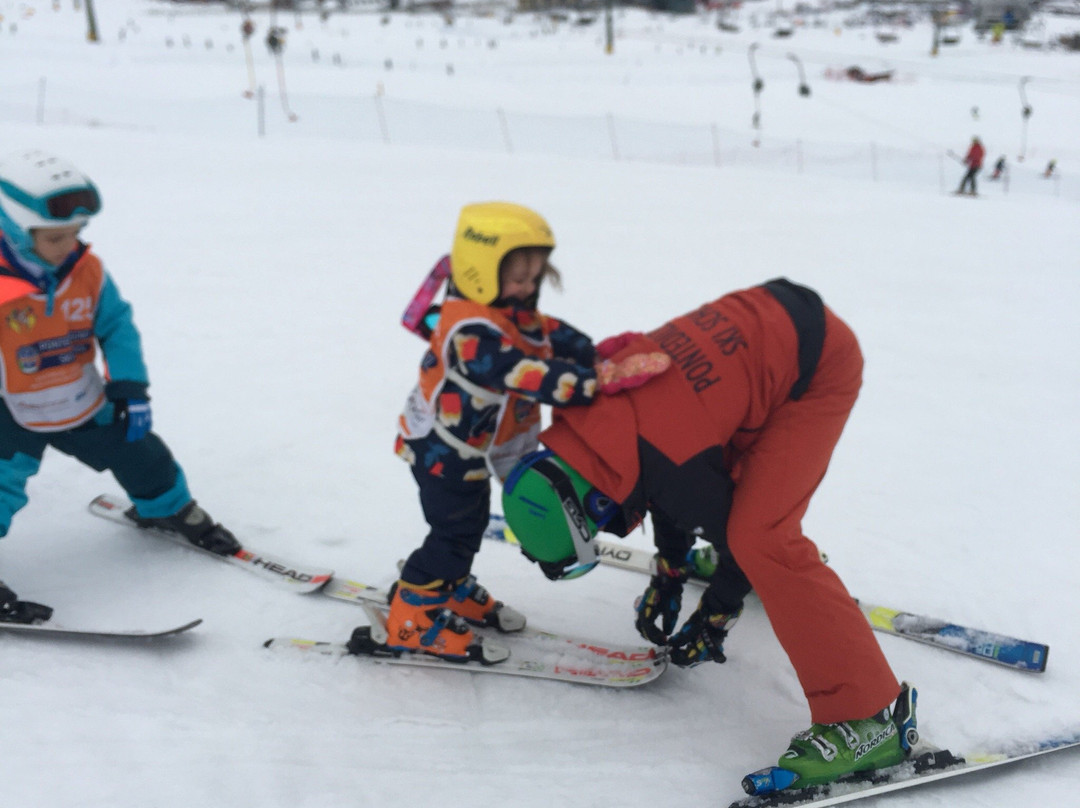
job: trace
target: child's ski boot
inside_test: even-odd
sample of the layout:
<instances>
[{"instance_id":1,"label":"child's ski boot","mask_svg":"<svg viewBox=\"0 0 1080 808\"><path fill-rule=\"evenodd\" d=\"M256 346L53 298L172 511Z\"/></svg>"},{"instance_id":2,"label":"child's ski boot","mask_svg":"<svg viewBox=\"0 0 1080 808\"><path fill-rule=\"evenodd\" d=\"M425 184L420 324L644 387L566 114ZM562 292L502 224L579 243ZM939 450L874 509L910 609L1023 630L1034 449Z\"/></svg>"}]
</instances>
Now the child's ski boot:
<instances>
[{"instance_id":1,"label":"child's ski boot","mask_svg":"<svg viewBox=\"0 0 1080 808\"><path fill-rule=\"evenodd\" d=\"M492 597L485 588L479 585L475 576L469 575L455 583L450 591L450 597L446 605L451 610L472 625L496 628L500 632L508 633L522 630L527 622L525 616Z\"/></svg>"},{"instance_id":2,"label":"child's ski boot","mask_svg":"<svg viewBox=\"0 0 1080 808\"><path fill-rule=\"evenodd\" d=\"M504 649L495 647L485 648L482 637L477 637L465 621L450 609L451 592L445 589L425 589L399 581L394 587L386 623L386 646L390 651L424 653L455 661L465 662L471 660L492 664L505 660L510 654Z\"/></svg>"},{"instance_id":3,"label":"child's ski boot","mask_svg":"<svg viewBox=\"0 0 1080 808\"><path fill-rule=\"evenodd\" d=\"M125 513L137 526L144 528L150 527L181 535L192 544L211 553L222 556L231 556L241 550L242 546L232 533L216 522L193 500L172 516L160 518L146 518L139 516L134 506Z\"/></svg>"}]
</instances>

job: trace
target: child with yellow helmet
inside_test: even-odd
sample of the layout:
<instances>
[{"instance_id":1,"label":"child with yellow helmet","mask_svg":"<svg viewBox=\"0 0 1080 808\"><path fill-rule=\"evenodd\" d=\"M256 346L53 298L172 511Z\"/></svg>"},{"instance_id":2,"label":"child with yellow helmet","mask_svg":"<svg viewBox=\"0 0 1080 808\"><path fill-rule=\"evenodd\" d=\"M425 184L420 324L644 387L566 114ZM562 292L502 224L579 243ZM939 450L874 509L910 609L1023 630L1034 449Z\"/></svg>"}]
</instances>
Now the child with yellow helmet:
<instances>
[{"instance_id":1,"label":"child with yellow helmet","mask_svg":"<svg viewBox=\"0 0 1080 808\"><path fill-rule=\"evenodd\" d=\"M388 645L395 650L424 652L450 658L501 662L507 652L492 646L485 648L468 624L492 626L505 633L523 629L525 617L492 597L469 572L489 520L492 473L501 480L520 457L536 448L540 424L539 404L561 407L591 403L598 386L593 341L581 331L536 309L542 282L558 282L559 275L548 259L556 243L547 221L532 209L503 201L465 205L460 214L450 255L441 259L404 318L406 326L430 341L421 363L419 378L399 419L395 451L410 464L430 532L405 563L393 591L387 625ZM427 307L443 280L449 281L442 306Z\"/></svg>"}]
</instances>

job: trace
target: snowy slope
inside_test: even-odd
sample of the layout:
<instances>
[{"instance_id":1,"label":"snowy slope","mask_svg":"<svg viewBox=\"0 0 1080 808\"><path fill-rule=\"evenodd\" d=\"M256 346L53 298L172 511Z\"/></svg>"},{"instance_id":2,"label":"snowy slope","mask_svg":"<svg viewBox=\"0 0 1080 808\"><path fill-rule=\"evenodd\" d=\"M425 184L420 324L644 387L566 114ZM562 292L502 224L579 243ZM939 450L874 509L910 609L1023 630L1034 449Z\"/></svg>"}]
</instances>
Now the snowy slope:
<instances>
[{"instance_id":1,"label":"snowy slope","mask_svg":"<svg viewBox=\"0 0 1080 808\"><path fill-rule=\"evenodd\" d=\"M4 72L0 82L0 136L8 149L35 144L70 156L99 182L106 208L86 233L135 307L151 368L155 425L182 462L199 502L240 535L263 548L384 585L425 531L410 475L392 453L393 424L423 347L396 324L399 311L447 242L463 202L507 197L540 209L554 226L567 291L546 296L545 308L595 335L652 326L722 293L782 274L815 287L859 334L868 361L863 394L805 525L855 595L1050 644L1048 673L1028 676L887 637L881 642L896 672L919 686L923 734L940 744L971 749L1080 728L1077 559L1080 345L1076 169L1080 87L1075 56L979 43L968 31L956 49L928 58L929 28L921 22L888 51L866 30L807 25L777 42L743 10L743 33L720 34L709 19L620 14L615 55L604 56L599 28L551 27L535 17L459 19L450 30L438 16L300 18L280 13L290 33L285 65L296 125L285 122L259 16L255 67L267 90L267 137L257 137L236 14L132 0L97 3L102 43L86 44L81 13L43 1L0 3ZM0 552L0 576L25 597L51 604L65 624L149 628L202 616L205 625L176 642L120 648L0 635L0 792L11 806L381 806L412 798L450 806L721 806L738 797L740 776L773 760L809 718L800 690L759 606L752 604L728 642L728 664L669 673L652 687L626 692L271 655L260 642L285 633L340 640L364 618L354 606L281 592L216 562L88 517L84 504L116 483L51 452ZM1017 180L1008 194L991 185L977 201L944 194L936 174L924 183L823 170L801 176L780 158L690 165L439 144L437 126L416 146L350 131L332 112L352 96L372 100L381 82L387 108L444 115L506 109L556 133L607 113L664 127L710 124L751 152L748 45L756 40L766 81L764 145L881 143L934 158L977 134L1014 163ZM578 581L552 584L509 547L487 546L473 568L488 587L542 626L633 643L632 603L645 581L605 568ZM1070 754L970 781L876 801L883 806L1068 805L1080 762ZM906 79L890 88L824 80L825 68L887 59ZM1019 80L1025 75L1033 107L1026 165L1019 164ZM788 50L801 53L816 94L798 98ZM1035 169L1057 156L1062 181L1038 184ZM46 78L45 123L35 123L40 78ZM947 188L959 181L959 165L947 164Z\"/></svg>"}]
</instances>

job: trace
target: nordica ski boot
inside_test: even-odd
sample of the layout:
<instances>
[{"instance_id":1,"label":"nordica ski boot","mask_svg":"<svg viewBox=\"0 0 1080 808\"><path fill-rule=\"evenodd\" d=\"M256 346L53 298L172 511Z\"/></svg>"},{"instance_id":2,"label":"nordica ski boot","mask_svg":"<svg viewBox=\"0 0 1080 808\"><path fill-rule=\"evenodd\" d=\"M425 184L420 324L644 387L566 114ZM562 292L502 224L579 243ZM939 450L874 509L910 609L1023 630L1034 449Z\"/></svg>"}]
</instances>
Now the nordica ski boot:
<instances>
[{"instance_id":1,"label":"nordica ski boot","mask_svg":"<svg viewBox=\"0 0 1080 808\"><path fill-rule=\"evenodd\" d=\"M502 661L510 655L505 649L485 649L482 638L475 635L463 618L450 609L451 592L445 589L424 589L399 581L394 587L385 627L385 648L397 652L421 652L453 661L465 662L471 660L492 664ZM354 653L363 653L366 649L357 649Z\"/></svg>"},{"instance_id":2,"label":"nordica ski boot","mask_svg":"<svg viewBox=\"0 0 1080 808\"><path fill-rule=\"evenodd\" d=\"M493 627L501 632L508 633L522 630L527 622L525 616L492 597L485 588L478 584L475 576L469 575L455 583L450 591L450 598L445 606L472 625Z\"/></svg>"},{"instance_id":3,"label":"nordica ski boot","mask_svg":"<svg viewBox=\"0 0 1080 808\"><path fill-rule=\"evenodd\" d=\"M221 556L230 556L241 550L242 546L232 533L213 520L195 501L191 501L172 516L160 518L146 518L139 516L134 507L127 510L126 515L140 527L146 528L150 527L181 535L195 546Z\"/></svg>"},{"instance_id":4,"label":"nordica ski boot","mask_svg":"<svg viewBox=\"0 0 1080 808\"><path fill-rule=\"evenodd\" d=\"M807 730L793 737L790 746L780 758L777 766L754 772L743 779L742 784L747 794L758 795L789 788L796 789L836 781L856 773L895 766L904 760L918 740L915 711L917 691L905 682L892 709L885 708L870 718L833 724L814 724Z\"/></svg>"}]
</instances>

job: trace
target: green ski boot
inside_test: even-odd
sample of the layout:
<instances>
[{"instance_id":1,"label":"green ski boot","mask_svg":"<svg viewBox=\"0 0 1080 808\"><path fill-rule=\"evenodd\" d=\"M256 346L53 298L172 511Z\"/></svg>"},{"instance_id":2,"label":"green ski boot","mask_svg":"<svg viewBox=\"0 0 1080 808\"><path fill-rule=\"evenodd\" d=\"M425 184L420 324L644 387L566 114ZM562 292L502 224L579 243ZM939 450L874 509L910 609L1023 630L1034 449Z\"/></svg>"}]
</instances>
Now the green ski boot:
<instances>
[{"instance_id":1,"label":"green ski boot","mask_svg":"<svg viewBox=\"0 0 1080 808\"><path fill-rule=\"evenodd\" d=\"M850 773L893 766L903 761L918 738L915 715L916 691L905 682L893 709L886 708L870 718L833 724L816 724L794 737L788 749L780 758L777 766L797 774L794 787L802 787L834 781Z\"/></svg>"}]
</instances>

